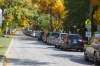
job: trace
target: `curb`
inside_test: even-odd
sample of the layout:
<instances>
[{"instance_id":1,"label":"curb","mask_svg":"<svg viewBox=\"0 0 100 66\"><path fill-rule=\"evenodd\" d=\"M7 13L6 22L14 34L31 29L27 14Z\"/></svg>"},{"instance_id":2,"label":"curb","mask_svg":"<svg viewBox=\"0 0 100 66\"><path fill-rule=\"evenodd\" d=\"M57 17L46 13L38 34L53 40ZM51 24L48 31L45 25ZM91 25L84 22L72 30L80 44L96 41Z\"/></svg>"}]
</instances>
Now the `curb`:
<instances>
[{"instance_id":1,"label":"curb","mask_svg":"<svg viewBox=\"0 0 100 66\"><path fill-rule=\"evenodd\" d=\"M10 49L12 45L13 39L12 39L9 46L8 47L6 52L0 62L0 66L4 66L4 64L6 60L7 56L9 53Z\"/></svg>"}]
</instances>

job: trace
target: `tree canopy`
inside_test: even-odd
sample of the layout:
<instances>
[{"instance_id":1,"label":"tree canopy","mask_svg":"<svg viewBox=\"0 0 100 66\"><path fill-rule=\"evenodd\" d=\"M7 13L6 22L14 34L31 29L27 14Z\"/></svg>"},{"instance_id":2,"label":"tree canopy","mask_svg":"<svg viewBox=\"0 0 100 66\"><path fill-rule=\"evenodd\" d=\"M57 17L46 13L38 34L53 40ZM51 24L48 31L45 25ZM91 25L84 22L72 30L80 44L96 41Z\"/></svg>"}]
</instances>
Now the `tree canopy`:
<instances>
[{"instance_id":1,"label":"tree canopy","mask_svg":"<svg viewBox=\"0 0 100 66\"><path fill-rule=\"evenodd\" d=\"M50 18L48 18L48 13L49 15L52 11L53 17L53 25L54 29L60 29L57 27L61 26L65 28L66 31L68 29L66 28L71 28L76 25L76 26L82 28L80 27L84 27L84 23L85 21L89 16L89 0L80 0L82 1L78 0L77 1L75 0L0 0L0 7L4 9L5 9L5 11L3 19L3 26L7 23L5 22L9 22L9 26L12 23L18 24L16 25L27 27L29 23L30 25L34 24L38 24L43 30L46 26L46 28L50 28L46 25L49 24L50 24L49 21ZM93 15L93 17L95 20L95 21L99 22L99 6L95 11ZM100 0L92 0L93 7L94 7L98 5ZM7 7L8 6L10 7Z\"/></svg>"},{"instance_id":2,"label":"tree canopy","mask_svg":"<svg viewBox=\"0 0 100 66\"><path fill-rule=\"evenodd\" d=\"M20 1L22 0L13 0L11 4L10 4L8 8L6 8L3 19L3 29L5 27L7 22L8 22L10 27L13 27L14 23L15 24L21 27L27 27L29 23L29 22L33 22L36 16L38 16L37 10L34 8L32 8L32 4L25 0ZM14 27L15 27L15 26L14 25Z\"/></svg>"},{"instance_id":3,"label":"tree canopy","mask_svg":"<svg viewBox=\"0 0 100 66\"><path fill-rule=\"evenodd\" d=\"M100 0L92 0L93 8L94 10L93 17L97 25L100 24L100 7L99 3L100 5Z\"/></svg>"}]
</instances>

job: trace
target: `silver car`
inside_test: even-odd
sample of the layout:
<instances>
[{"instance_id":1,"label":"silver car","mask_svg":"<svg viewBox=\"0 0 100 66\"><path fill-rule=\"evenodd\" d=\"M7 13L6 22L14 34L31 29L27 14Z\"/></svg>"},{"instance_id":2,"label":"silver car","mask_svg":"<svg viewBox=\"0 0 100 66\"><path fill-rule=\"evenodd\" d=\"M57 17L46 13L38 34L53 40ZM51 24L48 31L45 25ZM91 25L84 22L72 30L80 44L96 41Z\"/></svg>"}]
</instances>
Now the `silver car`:
<instances>
[{"instance_id":1,"label":"silver car","mask_svg":"<svg viewBox=\"0 0 100 66\"><path fill-rule=\"evenodd\" d=\"M68 33L60 33L57 39L55 39L55 47L60 48L61 44L65 43L64 42L64 40L68 35Z\"/></svg>"},{"instance_id":2,"label":"silver car","mask_svg":"<svg viewBox=\"0 0 100 66\"><path fill-rule=\"evenodd\" d=\"M60 33L56 32L51 32L48 37L47 40L47 44L55 45L53 44L55 44L55 40L58 38Z\"/></svg>"},{"instance_id":3,"label":"silver car","mask_svg":"<svg viewBox=\"0 0 100 66\"><path fill-rule=\"evenodd\" d=\"M86 43L85 42L84 49L84 60L87 61L92 59L93 60L95 65L96 65L100 64L99 61L100 63L100 33L95 33L97 34L94 34L90 40Z\"/></svg>"}]
</instances>

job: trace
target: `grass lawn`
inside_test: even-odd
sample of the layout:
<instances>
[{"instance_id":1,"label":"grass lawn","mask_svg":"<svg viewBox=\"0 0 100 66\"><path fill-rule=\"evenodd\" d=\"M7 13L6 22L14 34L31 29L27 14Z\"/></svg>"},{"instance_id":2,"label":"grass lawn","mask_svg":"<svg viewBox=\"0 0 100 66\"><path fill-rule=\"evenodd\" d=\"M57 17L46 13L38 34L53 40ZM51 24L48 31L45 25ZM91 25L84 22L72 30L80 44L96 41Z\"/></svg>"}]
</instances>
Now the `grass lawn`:
<instances>
[{"instance_id":1,"label":"grass lawn","mask_svg":"<svg viewBox=\"0 0 100 66\"><path fill-rule=\"evenodd\" d=\"M12 39L11 35L10 37L6 38L7 37L0 37L0 61L7 50L7 48L8 48L10 43Z\"/></svg>"}]
</instances>

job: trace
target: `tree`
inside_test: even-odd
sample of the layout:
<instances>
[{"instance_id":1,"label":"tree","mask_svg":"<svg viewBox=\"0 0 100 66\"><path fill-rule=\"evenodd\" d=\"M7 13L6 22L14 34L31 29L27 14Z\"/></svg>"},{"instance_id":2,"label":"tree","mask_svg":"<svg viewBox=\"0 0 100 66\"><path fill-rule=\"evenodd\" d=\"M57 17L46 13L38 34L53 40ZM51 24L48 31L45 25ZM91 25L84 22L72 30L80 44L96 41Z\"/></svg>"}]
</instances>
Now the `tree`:
<instances>
[{"instance_id":1,"label":"tree","mask_svg":"<svg viewBox=\"0 0 100 66\"><path fill-rule=\"evenodd\" d=\"M94 18L98 26L99 23L100 25L100 6L98 6L98 7L94 14L93 13L93 18Z\"/></svg>"},{"instance_id":2,"label":"tree","mask_svg":"<svg viewBox=\"0 0 100 66\"><path fill-rule=\"evenodd\" d=\"M62 23L65 18L66 14L67 16L67 11L69 10L65 10L64 1L62 0L57 0L53 8L53 12L56 16L56 19L59 21L55 21L59 23L55 24L60 27L57 29L63 28L62 25L63 27L63 23Z\"/></svg>"},{"instance_id":3,"label":"tree","mask_svg":"<svg viewBox=\"0 0 100 66\"><path fill-rule=\"evenodd\" d=\"M93 7L94 6L99 5L100 4L100 0L92 0Z\"/></svg>"},{"instance_id":4,"label":"tree","mask_svg":"<svg viewBox=\"0 0 100 66\"><path fill-rule=\"evenodd\" d=\"M93 10L93 14L92 12L93 19L95 23L97 26L97 31L100 31L100 19L99 19L100 17L99 13L100 15L100 0L92 0Z\"/></svg>"},{"instance_id":5,"label":"tree","mask_svg":"<svg viewBox=\"0 0 100 66\"><path fill-rule=\"evenodd\" d=\"M50 14L50 31L53 31L52 21L52 17L53 11L52 13L52 8L54 5L56 1L57 0L40 0L39 4L39 8L41 11L41 12L45 13Z\"/></svg>"},{"instance_id":6,"label":"tree","mask_svg":"<svg viewBox=\"0 0 100 66\"><path fill-rule=\"evenodd\" d=\"M62 0L36 0L38 1L32 0L33 3L38 3L38 8L39 8L41 13L50 14L50 29L52 32L53 28L52 23L53 25L52 20L52 16L55 15L54 17L59 20L58 21L60 24L60 19L64 19L64 17L66 13L64 9L64 1ZM61 17L63 18L60 18ZM57 21L56 20L56 22L57 22Z\"/></svg>"},{"instance_id":7,"label":"tree","mask_svg":"<svg viewBox=\"0 0 100 66\"><path fill-rule=\"evenodd\" d=\"M86 32L85 25L86 18L87 20L89 17L89 9L90 7L89 0L64 0L65 6L66 8L64 9L68 9L68 14L65 18L64 25L64 31L69 32L70 30L73 34L74 32L73 30L75 29L75 33L78 33L82 35L84 39L85 37L85 30ZM74 28L75 25L77 27ZM79 30L78 32L76 31Z\"/></svg>"},{"instance_id":8,"label":"tree","mask_svg":"<svg viewBox=\"0 0 100 66\"><path fill-rule=\"evenodd\" d=\"M38 21L39 29L43 31L48 31L48 27L50 26L47 26L49 18L49 16L45 14L40 14L39 18L38 16Z\"/></svg>"},{"instance_id":9,"label":"tree","mask_svg":"<svg viewBox=\"0 0 100 66\"><path fill-rule=\"evenodd\" d=\"M93 17L97 24L100 24L100 18L99 20L100 16L99 13L100 15L100 7L99 3L100 5L100 0L92 0L92 3L94 8L93 12L94 10Z\"/></svg>"},{"instance_id":10,"label":"tree","mask_svg":"<svg viewBox=\"0 0 100 66\"><path fill-rule=\"evenodd\" d=\"M43 13L47 13L47 14L52 12L52 8L55 4L56 0L40 0L39 3L39 8Z\"/></svg>"},{"instance_id":11,"label":"tree","mask_svg":"<svg viewBox=\"0 0 100 66\"><path fill-rule=\"evenodd\" d=\"M0 7L2 10L4 14L4 10L9 7L9 6L11 3L11 1L9 0L0 0Z\"/></svg>"},{"instance_id":12,"label":"tree","mask_svg":"<svg viewBox=\"0 0 100 66\"><path fill-rule=\"evenodd\" d=\"M87 18L89 18L89 0L76 0L78 1L74 0L66 0L68 1L64 0L67 2L64 2L68 4L66 5L65 3L65 6L68 6L66 7L68 10L68 19L66 19L64 23L65 25L65 30L68 31L74 29L73 26L75 26L79 27L79 29L84 27L85 29L84 25L85 27L84 23ZM86 5L86 6L85 7L85 5ZM68 29L67 30L67 28L68 28ZM73 32L73 31L72 30L72 32Z\"/></svg>"},{"instance_id":13,"label":"tree","mask_svg":"<svg viewBox=\"0 0 100 66\"><path fill-rule=\"evenodd\" d=\"M34 8L33 8L31 3L26 0L20 0L22 1L18 0L13 0L9 7L7 8L4 14L3 25L3 29L5 26L7 21L8 23L9 21L9 26L11 26L11 27L15 24L19 26L20 27L28 27L28 25L30 21L34 22L35 18L35 16L39 15L37 14L37 10Z\"/></svg>"}]
</instances>

